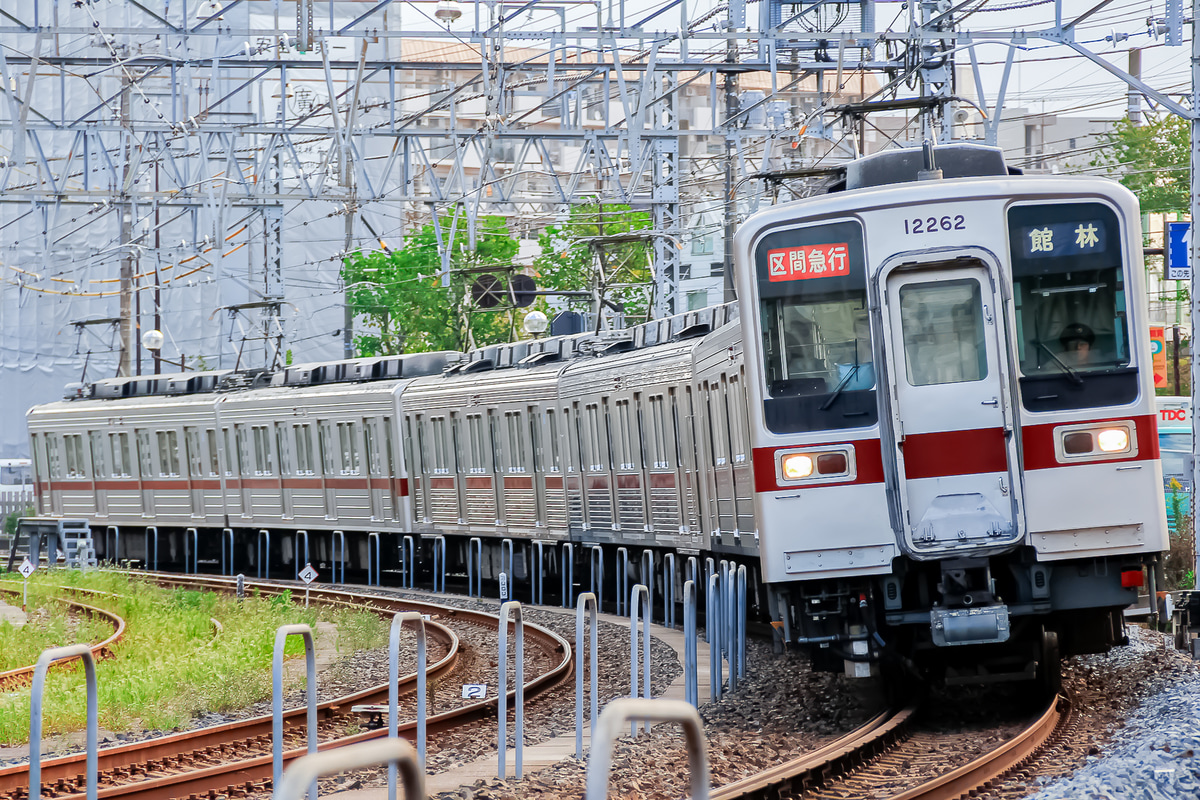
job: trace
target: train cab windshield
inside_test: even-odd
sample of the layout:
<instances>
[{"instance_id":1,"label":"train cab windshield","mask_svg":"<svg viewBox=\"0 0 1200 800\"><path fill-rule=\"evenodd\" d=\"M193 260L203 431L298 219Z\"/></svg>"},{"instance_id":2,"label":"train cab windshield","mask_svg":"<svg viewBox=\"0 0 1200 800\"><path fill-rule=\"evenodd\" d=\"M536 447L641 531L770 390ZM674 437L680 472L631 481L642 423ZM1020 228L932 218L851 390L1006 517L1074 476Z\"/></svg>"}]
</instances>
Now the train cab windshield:
<instances>
[{"instance_id":1,"label":"train cab windshield","mask_svg":"<svg viewBox=\"0 0 1200 800\"><path fill-rule=\"evenodd\" d=\"M875 387L861 228L855 222L841 222L812 227L775 232L763 238L755 250L765 362L764 371L766 384L765 417L769 429L781 433L872 426L877 420Z\"/></svg>"},{"instance_id":2,"label":"train cab windshield","mask_svg":"<svg viewBox=\"0 0 1200 800\"><path fill-rule=\"evenodd\" d=\"M1031 411L1067 409L1125 404L1137 398L1137 373L1130 365L1130 344L1127 326L1121 228L1113 210L1098 203L1058 203L1015 206L1008 213L1022 402Z\"/></svg>"}]
</instances>

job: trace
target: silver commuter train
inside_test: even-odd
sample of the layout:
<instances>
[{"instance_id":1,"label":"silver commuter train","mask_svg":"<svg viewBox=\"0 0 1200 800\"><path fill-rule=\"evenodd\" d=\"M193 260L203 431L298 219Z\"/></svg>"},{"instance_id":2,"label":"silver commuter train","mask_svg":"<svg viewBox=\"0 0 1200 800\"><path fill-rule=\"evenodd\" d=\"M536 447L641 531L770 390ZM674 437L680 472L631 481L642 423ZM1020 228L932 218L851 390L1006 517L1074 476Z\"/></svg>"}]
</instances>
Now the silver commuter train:
<instances>
[{"instance_id":1,"label":"silver commuter train","mask_svg":"<svg viewBox=\"0 0 1200 800\"><path fill-rule=\"evenodd\" d=\"M500 539L572 543L583 574L587 545L614 546L645 550L740 560L754 568L754 606L812 654L815 666L866 674L874 663L899 664L964 680L1054 672L1059 654L1096 651L1123 640L1122 613L1167 544L1155 426L1136 200L1118 184L1098 179L1012 177L996 150L961 146L935 149L944 179L914 151L892 151L850 164L837 191L763 211L742 224L734 244L739 302L609 333L496 346L467 354L431 354L310 365L252 379L263 386L217 391L247 376L217 374L103 381L84 397L31 409L29 421L43 513L88 516L98 525L233 528L246 559L256 559L251 537L261 528L445 535L452 566L463 566L470 537L485 540L485 570L496 573ZM366 541L352 539L351 568L364 564Z\"/></svg>"}]
</instances>

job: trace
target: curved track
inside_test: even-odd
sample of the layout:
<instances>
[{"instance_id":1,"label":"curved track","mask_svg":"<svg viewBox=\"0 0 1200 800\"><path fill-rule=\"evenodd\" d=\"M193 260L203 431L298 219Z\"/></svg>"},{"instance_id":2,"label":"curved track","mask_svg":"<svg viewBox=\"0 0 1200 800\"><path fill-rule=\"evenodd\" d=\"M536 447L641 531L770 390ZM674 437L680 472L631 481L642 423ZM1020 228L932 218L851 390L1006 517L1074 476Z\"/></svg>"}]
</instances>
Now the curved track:
<instances>
[{"instance_id":1,"label":"curved track","mask_svg":"<svg viewBox=\"0 0 1200 800\"><path fill-rule=\"evenodd\" d=\"M270 787L272 767L271 719L269 715L101 750L99 754L99 798L136 797L140 800L166 800L219 793L234 796ZM440 647L446 653L427 670L430 681L453 671L459 655L458 638L446 623L496 628L497 618L484 613L395 598L323 588L310 589L310 599L325 604L365 608L387 616L399 610L415 610L431 616L426 624L432 647ZM320 750L386 736L386 728L343 736L352 704L387 703L386 684L321 703L318 712ZM526 622L527 642L548 668L525 684L525 695L530 698L560 683L572 673L571 646L555 633ZM80 753L42 762L43 796L77 800L85 795L84 754ZM496 698L466 705L426 718L430 737L495 716ZM306 710L299 708L285 712L284 763L304 754ZM28 769L25 765L0 769L0 800L19 800L27 796ZM233 591L235 580L209 577L188 578L157 574L149 576L163 584L207 587L220 591ZM245 585L269 594L297 588L293 583L247 581ZM401 677L399 688L402 696L416 693L416 674ZM415 736L415 719L399 722L401 736Z\"/></svg>"},{"instance_id":2,"label":"curved track","mask_svg":"<svg viewBox=\"0 0 1200 800\"><path fill-rule=\"evenodd\" d=\"M936 738L926 734L914 734L911 729L918 708L910 706L901 710L881 713L859 728L813 752L754 776L714 789L712 800L771 800L782 797L811 796L826 797L884 796L886 786L905 772L905 765L928 751L926 739ZM1066 725L1070 710L1069 701L1056 696L1035 722L997 748L961 766L903 791L889 795L890 800L953 800L975 795L1037 757ZM879 791L871 791L874 783L879 783Z\"/></svg>"},{"instance_id":3,"label":"curved track","mask_svg":"<svg viewBox=\"0 0 1200 800\"><path fill-rule=\"evenodd\" d=\"M126 621L114 613L92 606L69 600L63 600L67 605L91 616L105 618L112 624L114 631L112 635L90 648L94 659L99 660L107 656L112 646L119 642L124 635L126 628ZM11 691L31 685L36 665L34 664L0 672L0 692ZM55 663L52 668L58 668L76 661L79 657L72 657ZM5 587L0 590L7 593L13 591Z\"/></svg>"}]
</instances>

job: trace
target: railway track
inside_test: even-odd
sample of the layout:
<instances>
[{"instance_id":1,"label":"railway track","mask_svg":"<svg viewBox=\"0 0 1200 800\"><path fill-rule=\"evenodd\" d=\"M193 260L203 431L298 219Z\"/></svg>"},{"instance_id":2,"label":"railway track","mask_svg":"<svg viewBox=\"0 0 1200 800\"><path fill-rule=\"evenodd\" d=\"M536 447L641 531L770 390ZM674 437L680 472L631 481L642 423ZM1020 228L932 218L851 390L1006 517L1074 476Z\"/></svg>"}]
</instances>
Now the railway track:
<instances>
[{"instance_id":1,"label":"railway track","mask_svg":"<svg viewBox=\"0 0 1200 800\"><path fill-rule=\"evenodd\" d=\"M100 750L99 754L98 797L103 798L131 798L155 800L223 795L238 797L270 788L272 773L271 717L267 715ZM311 588L310 599L323 604L362 607L387 616L399 610L414 610L430 616L426 624L432 652L438 654L427 669L430 682L452 674L459 664L459 636L450 628L466 625L496 630L496 617L481 612L342 590ZM386 703L389 689L385 684L323 702L318 706L319 750L385 737L387 728L346 733L359 727L352 705ZM525 684L525 697L534 697L571 675L571 648L564 639L541 627L526 622L527 653L533 654L534 677ZM43 796L69 800L85 797L85 753L42 761ZM429 738L496 716L496 698L467 704L426 718ZM284 765L306 752L305 708L284 712ZM0 800L23 800L28 797L28 766L0 768ZM408 708L410 717L399 722L401 736L415 736L415 673L400 678L401 712ZM151 578L165 584L233 591L234 579L197 578L152 574ZM295 584L246 581L246 585L269 595L295 588Z\"/></svg>"},{"instance_id":2,"label":"railway track","mask_svg":"<svg viewBox=\"0 0 1200 800\"><path fill-rule=\"evenodd\" d=\"M97 660L107 657L113 646L121 640L126 630L126 623L124 619L112 612L76 601L63 599L63 602L79 612L108 620L113 627L113 635L90 647L93 657ZM0 692L11 691L31 685L37 664L28 665L0 672ZM78 657L71 657L58 662L50 668L59 669L78 660ZM0 587L0 592L20 595L20 591Z\"/></svg>"},{"instance_id":3,"label":"railway track","mask_svg":"<svg viewBox=\"0 0 1200 800\"><path fill-rule=\"evenodd\" d=\"M904 781L907 774L924 760L926 769L945 757L938 748L947 735L916 730L917 705L877 715L864 725L813 752L753 776L713 789L712 800L773 800L777 798L800 797L824 800L843 798L886 797L890 800L952 800L980 795L998 781L1017 772L1046 750L1068 725L1070 702L1057 696L1037 719L1014 737L994 749L957 768L945 771L906 789L890 792L887 787Z\"/></svg>"}]
</instances>

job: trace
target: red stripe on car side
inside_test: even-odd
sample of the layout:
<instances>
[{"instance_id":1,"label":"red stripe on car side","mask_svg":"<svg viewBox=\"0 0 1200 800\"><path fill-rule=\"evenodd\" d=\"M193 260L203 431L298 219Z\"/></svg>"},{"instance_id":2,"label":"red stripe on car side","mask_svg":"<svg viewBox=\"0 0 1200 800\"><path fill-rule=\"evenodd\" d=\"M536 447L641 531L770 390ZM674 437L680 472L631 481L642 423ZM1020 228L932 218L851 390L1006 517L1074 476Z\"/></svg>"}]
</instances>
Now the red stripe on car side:
<instances>
[{"instance_id":1,"label":"red stripe on car side","mask_svg":"<svg viewBox=\"0 0 1200 800\"><path fill-rule=\"evenodd\" d=\"M865 439L846 442L833 442L826 444L810 444L775 447L755 448L753 452L754 484L756 492L769 492L807 488L822 488L831 486L882 483L884 479L880 439ZM781 484L777 479L776 461L778 452L795 449L801 446L807 449L844 446L853 446L856 469L855 479L837 482L823 483L810 487L794 483Z\"/></svg>"},{"instance_id":2,"label":"red stripe on car side","mask_svg":"<svg viewBox=\"0 0 1200 800\"><path fill-rule=\"evenodd\" d=\"M1156 415L1151 414L1086 421L1075 421L1025 426L1022 430L1023 460L1025 470L1033 470L1073 466L1090 463L1117 463L1125 461L1141 461L1156 460L1160 457ZM1061 463L1056 456L1054 429L1062 425L1083 422L1099 425L1109 422L1131 421L1135 423L1138 452L1136 456L1090 460L1084 459L1072 459L1070 463Z\"/></svg>"}]
</instances>

